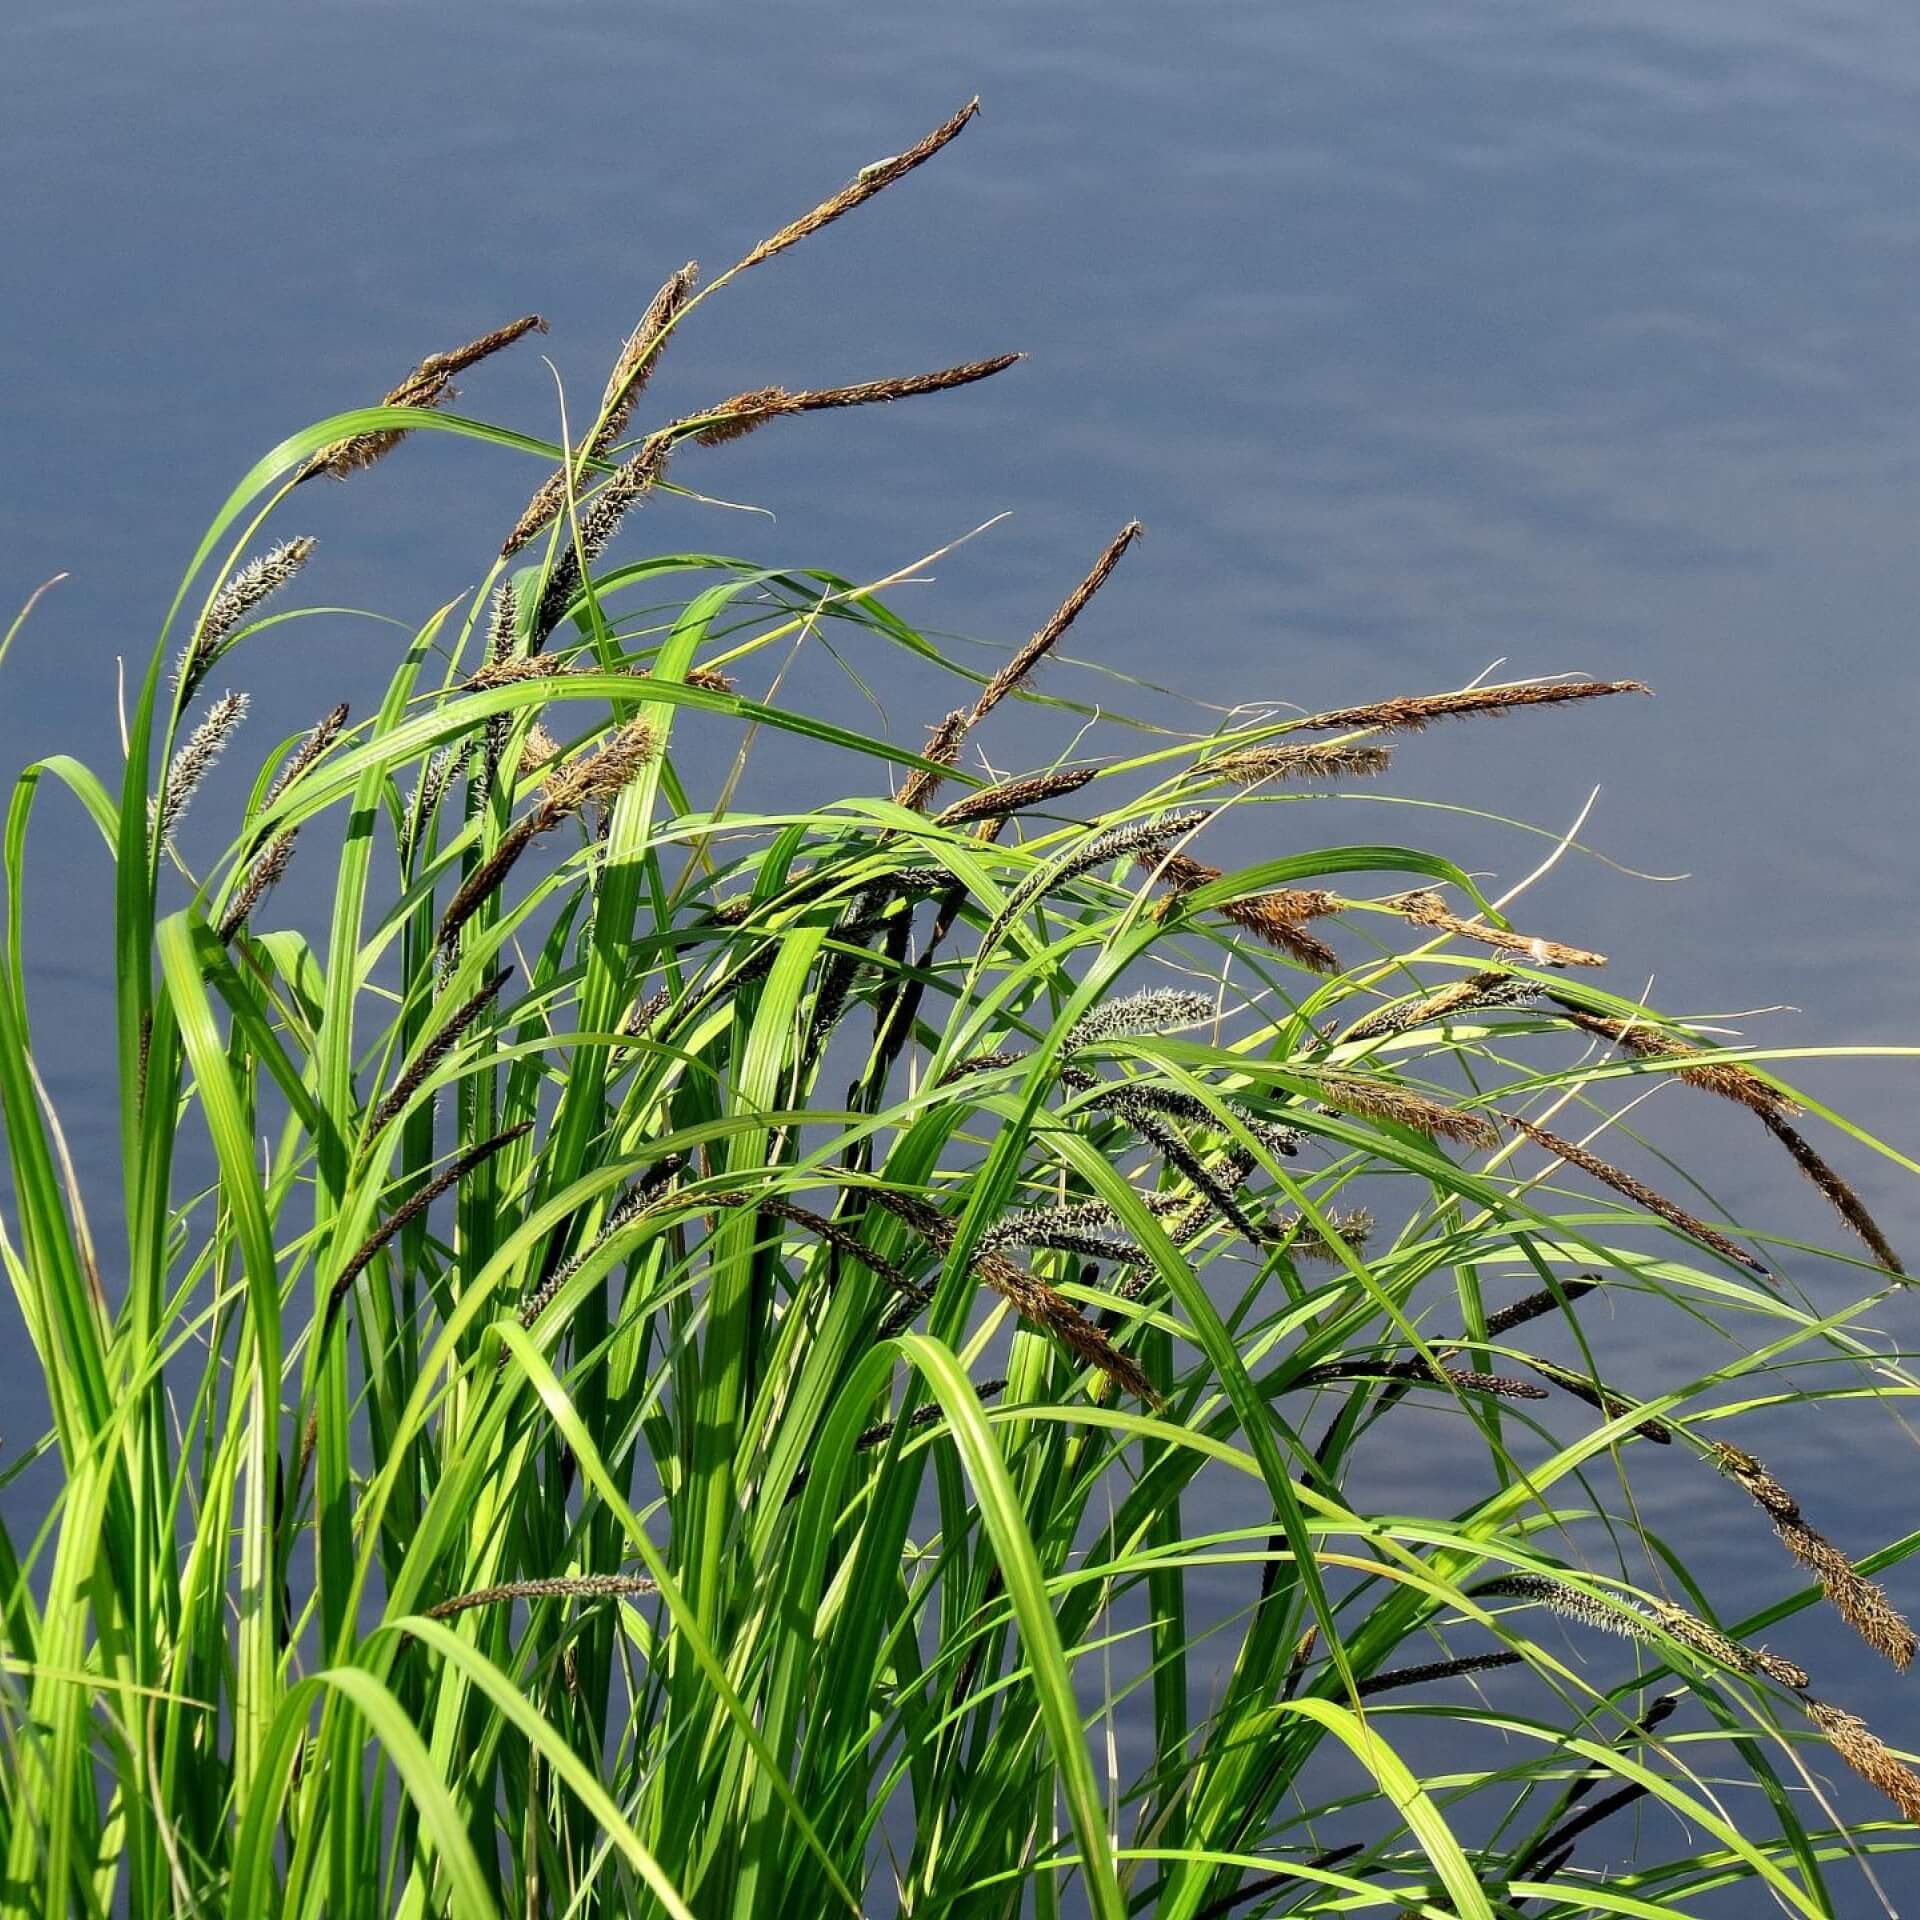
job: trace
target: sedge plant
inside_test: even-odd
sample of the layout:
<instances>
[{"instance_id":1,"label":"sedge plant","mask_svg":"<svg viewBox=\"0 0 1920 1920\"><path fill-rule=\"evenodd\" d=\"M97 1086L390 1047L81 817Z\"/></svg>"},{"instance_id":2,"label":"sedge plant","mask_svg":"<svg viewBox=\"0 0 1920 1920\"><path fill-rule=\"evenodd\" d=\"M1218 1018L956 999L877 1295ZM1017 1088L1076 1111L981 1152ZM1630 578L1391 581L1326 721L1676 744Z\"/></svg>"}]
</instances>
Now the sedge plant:
<instances>
[{"instance_id":1,"label":"sedge plant","mask_svg":"<svg viewBox=\"0 0 1920 1920\"><path fill-rule=\"evenodd\" d=\"M1515 926L1446 853L1397 844L1315 845L1297 800L1363 784L1424 728L1540 724L1574 701L1630 706L1635 682L1542 680L1256 716L996 779L975 754L1100 594L1139 530L1126 525L1028 643L976 675L908 623L885 586L699 554L618 557L681 465L794 414L923 398L1000 374L1013 355L842 388L759 388L636 426L671 337L724 285L891 186L961 132L972 108L775 234L705 290L686 266L644 310L585 433L565 447L446 412L453 376L540 325L533 316L423 363L382 402L296 433L245 476L200 545L143 678L112 777L53 756L20 775L6 820L0 1076L9 1175L0 1252L49 1403L57 1490L0 1548L3 1909L94 1916L1131 1915L1712 1913L1720 1889L1787 1914L1856 1912L1875 1857L1910 1845L1920 1783L1882 1729L1830 1702L1766 1629L1813 1607L1898 1675L1916 1641L1876 1579L1916 1538L1852 1559L1737 1435L1767 1405L1911 1390L1862 1317L1903 1284L1898 1256L1827 1152L1879 1146L1802 1098L1765 1051L1691 1030L1606 987L1602 952ZM280 532L311 485L357 477L426 429L546 468L480 586L421 625L370 703L358 691L268 754L210 857L203 777L244 738L247 647L294 592L312 542ZM75 1165L36 1066L25 848L47 789L79 803L111 889L119 1170ZM796 635L951 671L958 697L917 744L876 739L748 683ZM1648 1123L1741 1125L1832 1202L1838 1250L1728 1220L1624 1116L1658 1089ZM1712 1591L1635 1501L1649 1467L1779 1551L1767 1592ZM741 796L747 751L871 770L807 810L754 811ZM1700 1363L1619 1379L1620 1326ZM1404 1465L1440 1433L1455 1450L1443 1494Z\"/></svg>"}]
</instances>

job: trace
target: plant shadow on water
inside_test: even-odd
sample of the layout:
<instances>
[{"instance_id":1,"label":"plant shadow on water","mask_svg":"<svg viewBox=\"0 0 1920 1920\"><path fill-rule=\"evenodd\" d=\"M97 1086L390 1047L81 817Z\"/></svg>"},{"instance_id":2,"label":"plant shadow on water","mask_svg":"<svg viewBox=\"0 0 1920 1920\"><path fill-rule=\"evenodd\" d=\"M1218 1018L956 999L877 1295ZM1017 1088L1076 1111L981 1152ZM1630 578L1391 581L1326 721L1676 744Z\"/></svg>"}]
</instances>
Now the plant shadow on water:
<instances>
[{"instance_id":1,"label":"plant shadow on water","mask_svg":"<svg viewBox=\"0 0 1920 1920\"><path fill-rule=\"evenodd\" d=\"M544 325L533 315L423 362L381 401L293 436L248 473L203 541L134 703L119 793L64 757L29 770L10 812L0 1077L13 1185L4 1259L45 1376L60 1483L43 1531L5 1544L8 1883L60 1910L382 1913L1306 1913L1358 1895L1465 1916L1697 1912L1724 1886L1808 1915L1855 1910L1862 1868L1910 1845L1920 1777L1819 1685L1831 1633L1905 1671L1915 1638L1875 1581L1920 1535L1856 1559L1820 1532L1821 1474L1772 1469L1739 1446L1743 1416L1912 1386L1879 1322L1905 1275L1838 1161L1891 1153L1781 1077L1791 1059L1676 1023L1596 982L1632 929L1537 929L1525 886L1491 901L1456 858L1393 841L1312 844L1327 799L1464 727L1553 726L1557 709L1634 707L1634 679L1538 679L1299 711L1243 707L1202 735L1089 709L1050 684L1141 529L1126 523L1028 643L980 673L900 617L883 582L694 553L612 557L662 493L704 484L703 455L798 415L918 400L1006 373L1014 354L847 386L750 388L641 432L633 425L668 345L725 286L901 181L965 130L971 105L702 283L690 265L668 276L569 449L450 413L453 378ZM283 611L313 548L266 523L431 430L550 464L483 586L418 629L372 714L340 705L266 755L222 850L194 853L248 702L228 681ZM120 1192L71 1153L34 1067L22 854L35 805L60 788L112 849ZM1830 1209L1830 1248L1732 1218L1677 1157L1693 1114L1736 1123ZM810 674L893 649L960 688L917 746L865 731ZM967 767L1008 702L1060 723L1059 758L1006 778ZM1752 1579L1695 1581L1695 1545L1642 1522L1646 1487L1690 1500ZM826 800L759 799L753 747L774 739L855 777ZM310 931L275 924L280 880L320 859L329 883ZM109 1278L89 1222L120 1208L126 1263ZM1623 1377L1618 1324L1662 1372Z\"/></svg>"}]
</instances>

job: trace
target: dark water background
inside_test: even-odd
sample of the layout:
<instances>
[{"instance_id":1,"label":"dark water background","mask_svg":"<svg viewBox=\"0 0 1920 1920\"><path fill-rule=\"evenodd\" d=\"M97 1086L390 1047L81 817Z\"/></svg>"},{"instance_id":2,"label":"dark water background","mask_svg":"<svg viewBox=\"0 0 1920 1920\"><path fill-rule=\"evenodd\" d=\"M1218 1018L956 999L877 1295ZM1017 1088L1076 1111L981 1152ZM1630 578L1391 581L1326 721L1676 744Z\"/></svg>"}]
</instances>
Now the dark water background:
<instances>
[{"instance_id":1,"label":"dark water background","mask_svg":"<svg viewBox=\"0 0 1920 1920\"><path fill-rule=\"evenodd\" d=\"M1544 846L1388 802L1418 792L1565 828L1600 785L1586 841L1627 867L1691 878L1660 885L1571 857L1531 899L1523 922L1614 953L1617 986L1690 1016L1789 1006L1746 1027L1782 1044L1912 1044L1920 543L1920 12L1888 0L1520 6L1485 4L794 6L75 4L0 26L0 605L67 569L0 678L0 767L55 748L110 766L115 655L143 661L191 547L238 474L287 431L379 393L422 355L536 308L554 331L467 377L465 411L552 432L551 358L582 405L653 286L689 255L716 269L860 165L894 151L978 90L987 114L936 166L729 292L674 342L654 400L673 411L764 380L816 385L1024 347L1031 362L969 395L764 433L687 479L778 510L774 522L663 502L644 539L876 576L1005 511L899 604L928 627L1008 645L1026 634L1124 517L1152 530L1075 640L1079 655L1207 701L1320 705L1562 669L1648 679L1659 698L1430 736L1402 751L1401 785L1305 818L1318 839L1431 842L1513 881ZM284 527L322 537L302 597L418 620L474 579L536 470L431 434L347 489L306 488ZM89 828L49 793L37 818L30 896L44 1062L82 1164L111 1193L105 866ZM1754 1419L1740 1435L1819 1492L1826 1529L1858 1552L1920 1524L1910 1437L1889 1406L1856 1405ZM397 634L342 616L252 644L253 749L384 681ZM1729 1618L1788 1586L1790 1569L1752 1515L1694 1471L1655 1477L1648 1517L1677 1535ZM1734 1215L1830 1239L1794 1174L1718 1115L1660 1097L1661 1125ZM1899 1147L1916 1150L1913 1063L1860 1056L1804 1068L1805 1084ZM1837 1632L1796 1626L1825 1691L1920 1746L1920 1712ZM1895 1242L1920 1245L1920 1187L1840 1143ZM869 659L888 709L870 723L916 740L931 696ZM1674 1374L1623 1322L1609 1351L1622 1382L1654 1389ZM1384 1485L1408 1508L1445 1492L1441 1448ZM30 1365L0 1380L7 1441L35 1430ZM1058 725L1021 714L991 743L1008 766ZM845 681L805 682L837 719L864 715ZM779 776L812 797L841 771L817 760ZM1920 1871L1895 1863L1882 1877L1919 1909ZM1894 1596L1920 1611L1920 1571L1899 1568ZM1919 1309L1895 1303L1877 1319L1898 1340Z\"/></svg>"}]
</instances>

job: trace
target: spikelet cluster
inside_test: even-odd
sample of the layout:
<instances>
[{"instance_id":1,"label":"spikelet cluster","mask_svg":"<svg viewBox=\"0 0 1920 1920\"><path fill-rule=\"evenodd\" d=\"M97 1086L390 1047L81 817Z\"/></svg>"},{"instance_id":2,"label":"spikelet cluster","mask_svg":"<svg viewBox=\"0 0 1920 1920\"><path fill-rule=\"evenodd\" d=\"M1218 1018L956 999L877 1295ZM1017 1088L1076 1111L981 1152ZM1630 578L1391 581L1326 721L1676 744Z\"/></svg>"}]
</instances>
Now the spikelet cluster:
<instances>
[{"instance_id":1,"label":"spikelet cluster","mask_svg":"<svg viewBox=\"0 0 1920 1920\"><path fill-rule=\"evenodd\" d=\"M1574 1276L1560 1282L1558 1295L1550 1289L1541 1289L1488 1316L1485 1323L1487 1338L1494 1339L1519 1326L1561 1309L1562 1305L1597 1289L1602 1283L1598 1276Z\"/></svg>"},{"instance_id":2,"label":"spikelet cluster","mask_svg":"<svg viewBox=\"0 0 1920 1920\"><path fill-rule=\"evenodd\" d=\"M1389 1670L1361 1680L1357 1688L1358 1696L1363 1699L1406 1688L1499 1669L1520 1663L1522 1656L1511 1650L1495 1651Z\"/></svg>"},{"instance_id":3,"label":"spikelet cluster","mask_svg":"<svg viewBox=\"0 0 1920 1920\"><path fill-rule=\"evenodd\" d=\"M1638 1412L1638 1403L1618 1391L1537 1356L1521 1355L1526 1365L1564 1391L1601 1411L1611 1420ZM1671 1444L1672 1431L1663 1421L1650 1417L1637 1423L1634 1430L1639 1436L1659 1445Z\"/></svg>"},{"instance_id":4,"label":"spikelet cluster","mask_svg":"<svg viewBox=\"0 0 1920 1920\"><path fill-rule=\"evenodd\" d=\"M1313 889L1281 889L1217 903L1216 912L1312 971L1330 973L1338 969L1338 956L1330 945L1306 929L1307 921L1343 910L1347 902L1328 891ZM1162 920L1198 888L1208 886L1223 877L1222 870L1176 851L1160 861L1156 877L1168 892L1154 913Z\"/></svg>"},{"instance_id":5,"label":"spikelet cluster","mask_svg":"<svg viewBox=\"0 0 1920 1920\"><path fill-rule=\"evenodd\" d=\"M1089 1258L1123 1264L1138 1264L1146 1259L1145 1253L1120 1230L1113 1210L1103 1202L1095 1201L1045 1208L1019 1209L1004 1216L981 1235L980 1245L991 1250L1010 1245L1076 1253Z\"/></svg>"},{"instance_id":6,"label":"spikelet cluster","mask_svg":"<svg viewBox=\"0 0 1920 1920\"><path fill-rule=\"evenodd\" d=\"M1714 1465L1743 1488L1768 1517L1793 1558L1818 1579L1830 1603L1863 1642L1903 1672L1909 1668L1920 1645L1912 1628L1893 1606L1881 1588L1868 1580L1839 1549L1807 1523L1797 1502L1756 1457L1730 1444L1720 1443L1713 1448Z\"/></svg>"},{"instance_id":7,"label":"spikelet cluster","mask_svg":"<svg viewBox=\"0 0 1920 1920\"><path fill-rule=\"evenodd\" d=\"M665 474L671 447L671 436L663 432L652 435L582 504L574 539L563 543L554 559L530 621L529 640L537 651L566 615L583 589L583 563L590 566L611 542L628 512L645 499Z\"/></svg>"},{"instance_id":8,"label":"spikelet cluster","mask_svg":"<svg viewBox=\"0 0 1920 1920\"><path fill-rule=\"evenodd\" d=\"M1356 1023L1341 1036L1342 1042L1361 1042L1395 1035L1438 1022L1464 1012L1526 1006L1537 997L1539 990L1534 983L1518 976L1495 970L1481 972L1450 983L1429 994L1383 1007Z\"/></svg>"},{"instance_id":9,"label":"spikelet cluster","mask_svg":"<svg viewBox=\"0 0 1920 1920\"><path fill-rule=\"evenodd\" d=\"M1054 1289L995 1250L976 1247L969 1267L976 1277L1007 1301L1020 1316L1056 1339L1084 1363L1093 1366L1122 1390L1154 1406L1161 1404L1159 1393L1135 1361L1115 1347L1104 1332ZM868 1197L900 1218L942 1253L953 1244L955 1224L941 1210L910 1194L875 1188Z\"/></svg>"},{"instance_id":10,"label":"spikelet cluster","mask_svg":"<svg viewBox=\"0 0 1920 1920\"><path fill-rule=\"evenodd\" d=\"M537 1578L508 1582L454 1596L425 1609L424 1618L439 1620L475 1608L518 1601L563 1598L641 1597L657 1592L655 1582L646 1576L603 1574Z\"/></svg>"},{"instance_id":11,"label":"spikelet cluster","mask_svg":"<svg viewBox=\"0 0 1920 1920\"><path fill-rule=\"evenodd\" d=\"M951 766L968 732L1029 679L1107 579L1129 547L1141 536L1143 529L1137 521L1130 521L1113 537L1089 571L1044 624L988 682L970 712L949 713L929 742L923 757ZM901 804L917 809L926 803L938 785L938 777L918 770L906 782L900 796Z\"/></svg>"},{"instance_id":12,"label":"spikelet cluster","mask_svg":"<svg viewBox=\"0 0 1920 1920\"><path fill-rule=\"evenodd\" d=\"M1788 1153L1790 1157L1883 1267L1904 1278L1907 1270L1857 1193L1780 1114L1776 1111L1760 1113L1761 1122Z\"/></svg>"},{"instance_id":13,"label":"spikelet cluster","mask_svg":"<svg viewBox=\"0 0 1920 1920\"><path fill-rule=\"evenodd\" d=\"M461 928L485 899L501 885L516 862L534 840L594 804L609 805L654 754L654 739L644 719L635 719L620 727L595 754L564 762L545 778L533 809L502 836L493 853L467 877L444 912L436 940L442 952L450 952Z\"/></svg>"},{"instance_id":14,"label":"spikelet cluster","mask_svg":"<svg viewBox=\"0 0 1920 1920\"><path fill-rule=\"evenodd\" d=\"M1625 693L1647 693L1650 689L1636 680L1539 683L1470 689L1452 693L1399 698L1315 714L1296 723L1302 730L1371 729L1392 733L1416 733L1435 720L1496 714L1521 708L1564 704Z\"/></svg>"},{"instance_id":15,"label":"spikelet cluster","mask_svg":"<svg viewBox=\"0 0 1920 1920\"><path fill-rule=\"evenodd\" d=\"M437 408L457 397L452 377L532 332L546 332L546 322L539 315L527 315L449 352L429 356L382 398L385 406L424 410ZM405 438L405 430L387 429L352 437L319 450L300 470L296 480L304 481L324 472L340 479L375 463Z\"/></svg>"},{"instance_id":16,"label":"spikelet cluster","mask_svg":"<svg viewBox=\"0 0 1920 1920\"><path fill-rule=\"evenodd\" d=\"M511 976L511 966L491 973L471 997L451 1012L423 1046L370 1116L363 1139L366 1146L400 1113L501 992Z\"/></svg>"},{"instance_id":17,"label":"spikelet cluster","mask_svg":"<svg viewBox=\"0 0 1920 1920\"><path fill-rule=\"evenodd\" d=\"M791 391L773 385L739 393L670 428L673 438L691 438L698 446L715 447L743 437L773 419L817 411L887 403L965 386L1002 372L1025 356L1009 353L924 373L892 377L831 388Z\"/></svg>"},{"instance_id":18,"label":"spikelet cluster","mask_svg":"<svg viewBox=\"0 0 1920 1920\"><path fill-rule=\"evenodd\" d=\"M1804 1703L1807 1714L1839 1756L1855 1774L1886 1796L1908 1822L1920 1825L1920 1777L1893 1753L1859 1716L1811 1698Z\"/></svg>"},{"instance_id":19,"label":"spikelet cluster","mask_svg":"<svg viewBox=\"0 0 1920 1920\"><path fill-rule=\"evenodd\" d=\"M1534 1602L1589 1627L1650 1643L1659 1631L1706 1658L1741 1674L1764 1676L1787 1688L1804 1689L1809 1682L1806 1672L1790 1661L1734 1641L1709 1623L1668 1602L1617 1595L1609 1603L1568 1582L1542 1574L1514 1573L1483 1583L1473 1591L1476 1598L1511 1597Z\"/></svg>"},{"instance_id":20,"label":"spikelet cluster","mask_svg":"<svg viewBox=\"0 0 1920 1920\"><path fill-rule=\"evenodd\" d=\"M532 1130L532 1122L521 1122L462 1151L434 1178L409 1197L352 1254L331 1285L322 1317L322 1339L330 1329L340 1306L362 1272L392 1239L476 1168Z\"/></svg>"}]
</instances>

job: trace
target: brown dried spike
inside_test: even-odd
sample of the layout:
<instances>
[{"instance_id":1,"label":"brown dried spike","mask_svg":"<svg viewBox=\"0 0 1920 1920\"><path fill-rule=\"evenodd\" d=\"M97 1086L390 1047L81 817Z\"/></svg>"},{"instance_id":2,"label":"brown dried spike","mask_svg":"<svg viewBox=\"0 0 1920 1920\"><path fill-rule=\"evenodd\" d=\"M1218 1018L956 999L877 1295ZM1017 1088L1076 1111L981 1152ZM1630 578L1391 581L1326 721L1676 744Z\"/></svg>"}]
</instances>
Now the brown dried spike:
<instances>
[{"instance_id":1,"label":"brown dried spike","mask_svg":"<svg viewBox=\"0 0 1920 1920\"><path fill-rule=\"evenodd\" d=\"M1601 967L1607 964L1606 956L1546 939L1518 934L1483 922L1466 920L1450 912L1438 895L1424 890L1385 899L1379 904L1402 915L1414 924L1466 938L1500 951L1509 952L1543 967Z\"/></svg>"},{"instance_id":2,"label":"brown dried spike","mask_svg":"<svg viewBox=\"0 0 1920 1920\"><path fill-rule=\"evenodd\" d=\"M1400 698L1316 714L1296 723L1302 729L1374 728L1388 732L1418 732L1435 719L1500 713L1522 707L1554 705L1625 693L1647 693L1651 690L1636 680L1543 683L1471 689L1452 693Z\"/></svg>"},{"instance_id":3,"label":"brown dried spike","mask_svg":"<svg viewBox=\"0 0 1920 1920\"><path fill-rule=\"evenodd\" d=\"M452 351L429 356L382 399L385 406L424 409L436 408L455 396L451 377L533 331L546 331L546 322L539 315L527 315ZM319 450L299 469L296 484L327 471L339 479L376 462L406 437L405 429L389 429L352 437Z\"/></svg>"},{"instance_id":4,"label":"brown dried spike","mask_svg":"<svg viewBox=\"0 0 1920 1920\"><path fill-rule=\"evenodd\" d=\"M931 731L922 752L922 757L943 766L951 766L957 761L969 722L964 710L955 710L948 713ZM898 804L915 812L923 807L938 787L939 775L917 768L905 780L896 797Z\"/></svg>"},{"instance_id":5,"label":"brown dried spike","mask_svg":"<svg viewBox=\"0 0 1920 1920\"><path fill-rule=\"evenodd\" d=\"M1390 748L1336 743L1304 743L1295 745L1272 745L1245 749L1202 764L1195 772L1206 777L1250 785L1287 780L1349 777L1368 778L1384 773L1392 761Z\"/></svg>"},{"instance_id":6,"label":"brown dried spike","mask_svg":"<svg viewBox=\"0 0 1920 1920\"><path fill-rule=\"evenodd\" d=\"M1804 1703L1810 1719L1852 1771L1887 1797L1907 1821L1920 1825L1920 1778L1873 1734L1867 1723L1853 1714L1811 1698Z\"/></svg>"},{"instance_id":7,"label":"brown dried spike","mask_svg":"<svg viewBox=\"0 0 1920 1920\"><path fill-rule=\"evenodd\" d=\"M506 985L514 969L508 966L489 975L478 990L447 1018L371 1115L363 1138L369 1144L408 1102Z\"/></svg>"},{"instance_id":8,"label":"brown dried spike","mask_svg":"<svg viewBox=\"0 0 1920 1920\"><path fill-rule=\"evenodd\" d=\"M1217 912L1311 970L1330 974L1338 969L1338 955L1330 945L1304 930L1304 921L1343 910L1347 903L1336 895L1320 890L1285 889L1216 904ZM1169 892L1155 910L1155 917L1163 919L1188 893L1222 878L1222 870L1177 852L1165 856L1158 864L1157 877Z\"/></svg>"},{"instance_id":9,"label":"brown dried spike","mask_svg":"<svg viewBox=\"0 0 1920 1920\"><path fill-rule=\"evenodd\" d=\"M1761 1112L1762 1123L1781 1144L1802 1171L1885 1268L1904 1278L1906 1269L1857 1194L1799 1133L1776 1112Z\"/></svg>"},{"instance_id":10,"label":"brown dried spike","mask_svg":"<svg viewBox=\"0 0 1920 1920\"><path fill-rule=\"evenodd\" d=\"M1577 1145L1514 1115L1505 1115L1506 1123L1558 1158L1588 1174L1726 1258L1766 1279L1773 1277L1762 1262L1724 1234L1706 1224L1627 1173Z\"/></svg>"},{"instance_id":11,"label":"brown dried spike","mask_svg":"<svg viewBox=\"0 0 1920 1920\"><path fill-rule=\"evenodd\" d=\"M1713 1461L1720 1471L1737 1481L1770 1518L1779 1536L1797 1562L1817 1576L1832 1606L1863 1641L1903 1672L1912 1664L1920 1641L1880 1588L1868 1580L1843 1553L1804 1520L1798 1504L1756 1457L1723 1442L1713 1447Z\"/></svg>"},{"instance_id":12,"label":"brown dried spike","mask_svg":"<svg viewBox=\"0 0 1920 1920\"><path fill-rule=\"evenodd\" d=\"M970 716L969 727L979 723L1010 693L1022 685L1041 661L1047 656L1111 574L1120 559L1145 530L1138 521L1128 521L1111 540L1087 574L1061 604L1052 616L994 677L980 695Z\"/></svg>"},{"instance_id":13,"label":"brown dried spike","mask_svg":"<svg viewBox=\"0 0 1920 1920\"><path fill-rule=\"evenodd\" d=\"M1707 1051L1648 1021L1600 1015L1559 994L1547 994L1571 1024L1642 1058L1661 1060L1688 1058ZM1677 1069L1677 1078L1762 1114L1791 1114L1799 1110L1786 1095L1738 1063L1708 1061L1704 1064Z\"/></svg>"},{"instance_id":14,"label":"brown dried spike","mask_svg":"<svg viewBox=\"0 0 1920 1920\"><path fill-rule=\"evenodd\" d=\"M1001 818L1076 792L1096 776L1097 768L1083 767L1029 776L976 791L950 804L935 819L934 825L954 827L985 819Z\"/></svg>"},{"instance_id":15,"label":"brown dried spike","mask_svg":"<svg viewBox=\"0 0 1920 1920\"><path fill-rule=\"evenodd\" d=\"M959 111L904 152L863 169L852 182L754 247L731 271L739 272L769 259L863 204L935 155L964 129L980 110L977 96L964 105Z\"/></svg>"},{"instance_id":16,"label":"brown dried spike","mask_svg":"<svg viewBox=\"0 0 1920 1920\"><path fill-rule=\"evenodd\" d=\"M1332 1107L1362 1117L1406 1126L1416 1131L1476 1148L1490 1149L1498 1144L1498 1134L1491 1121L1430 1099L1396 1083L1370 1077L1335 1073L1320 1075L1317 1085L1324 1100Z\"/></svg>"}]
</instances>

